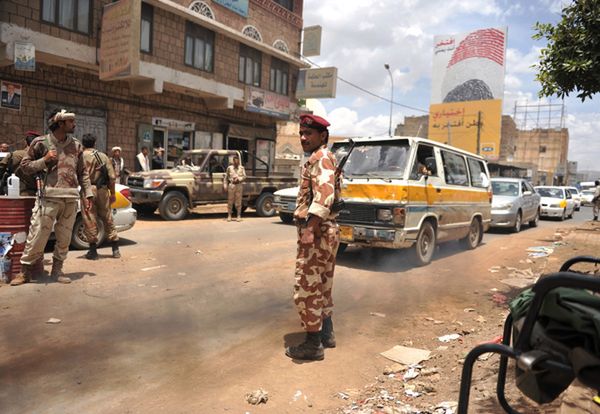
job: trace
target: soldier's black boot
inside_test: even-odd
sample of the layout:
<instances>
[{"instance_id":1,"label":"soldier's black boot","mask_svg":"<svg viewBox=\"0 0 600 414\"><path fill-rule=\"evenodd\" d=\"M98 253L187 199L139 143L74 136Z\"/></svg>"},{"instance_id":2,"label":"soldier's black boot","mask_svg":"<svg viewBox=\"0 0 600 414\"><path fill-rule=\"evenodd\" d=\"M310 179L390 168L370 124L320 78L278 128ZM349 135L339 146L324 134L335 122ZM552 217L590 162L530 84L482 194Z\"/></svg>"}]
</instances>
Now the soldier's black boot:
<instances>
[{"instance_id":1,"label":"soldier's black boot","mask_svg":"<svg viewBox=\"0 0 600 414\"><path fill-rule=\"evenodd\" d=\"M321 336L321 340L323 347L328 348L336 348L336 343L332 320L331 316L330 316L323 319L322 325Z\"/></svg>"},{"instance_id":2,"label":"soldier's black boot","mask_svg":"<svg viewBox=\"0 0 600 414\"><path fill-rule=\"evenodd\" d=\"M115 258L121 258L121 254L119 250L118 241L114 241L111 243L112 247L112 257Z\"/></svg>"},{"instance_id":3,"label":"soldier's black boot","mask_svg":"<svg viewBox=\"0 0 600 414\"><path fill-rule=\"evenodd\" d=\"M95 243L90 243L90 246L88 251L85 256L88 260L97 260L98 258L97 248Z\"/></svg>"},{"instance_id":4,"label":"soldier's black boot","mask_svg":"<svg viewBox=\"0 0 600 414\"><path fill-rule=\"evenodd\" d=\"M297 346L291 346L286 348L285 353L287 356L293 359L304 360L324 360L324 349L321 340L321 332L307 332L305 341Z\"/></svg>"}]
</instances>

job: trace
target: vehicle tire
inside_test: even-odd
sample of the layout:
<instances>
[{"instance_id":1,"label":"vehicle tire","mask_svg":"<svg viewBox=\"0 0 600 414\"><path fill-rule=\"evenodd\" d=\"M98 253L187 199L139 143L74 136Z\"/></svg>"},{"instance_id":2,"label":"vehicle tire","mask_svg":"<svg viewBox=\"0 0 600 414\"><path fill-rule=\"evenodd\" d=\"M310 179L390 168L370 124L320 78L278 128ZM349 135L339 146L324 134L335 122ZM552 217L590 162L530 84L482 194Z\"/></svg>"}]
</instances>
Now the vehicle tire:
<instances>
[{"instance_id":1,"label":"vehicle tire","mask_svg":"<svg viewBox=\"0 0 600 414\"><path fill-rule=\"evenodd\" d=\"M256 202L256 208L257 214L261 217L271 217L275 215L276 211L273 203L274 197L272 193L268 192L263 192L258 198Z\"/></svg>"},{"instance_id":2,"label":"vehicle tire","mask_svg":"<svg viewBox=\"0 0 600 414\"><path fill-rule=\"evenodd\" d=\"M572 219L574 214L574 210L572 210L570 214L568 216L569 219Z\"/></svg>"},{"instance_id":3,"label":"vehicle tire","mask_svg":"<svg viewBox=\"0 0 600 414\"><path fill-rule=\"evenodd\" d=\"M159 211L162 218L169 221L183 220L188 215L188 201L185 195L179 191L171 191L164 195L159 204Z\"/></svg>"},{"instance_id":4,"label":"vehicle tire","mask_svg":"<svg viewBox=\"0 0 600 414\"><path fill-rule=\"evenodd\" d=\"M420 228L415 245L413 249L414 261L417 266L423 266L428 264L431 262L436 246L436 235L435 230L431 222L425 221Z\"/></svg>"},{"instance_id":5,"label":"vehicle tire","mask_svg":"<svg viewBox=\"0 0 600 414\"><path fill-rule=\"evenodd\" d=\"M511 228L511 232L516 233L520 232L522 225L522 213L519 209L515 218L515 223L513 227Z\"/></svg>"},{"instance_id":6,"label":"vehicle tire","mask_svg":"<svg viewBox=\"0 0 600 414\"><path fill-rule=\"evenodd\" d=\"M337 251L337 255L340 255L344 253L348 245L345 243L340 243Z\"/></svg>"},{"instance_id":7,"label":"vehicle tire","mask_svg":"<svg viewBox=\"0 0 600 414\"><path fill-rule=\"evenodd\" d=\"M469 228L469 232L467 236L460 241L463 247L468 250L472 250L476 248L480 243L482 239L483 234L483 230L481 222L478 218L474 218L471 223Z\"/></svg>"},{"instance_id":8,"label":"vehicle tire","mask_svg":"<svg viewBox=\"0 0 600 414\"><path fill-rule=\"evenodd\" d=\"M284 213L280 212L279 215L280 218L283 223L289 224L293 223L294 219L293 214L288 213Z\"/></svg>"},{"instance_id":9,"label":"vehicle tire","mask_svg":"<svg viewBox=\"0 0 600 414\"><path fill-rule=\"evenodd\" d=\"M85 226L81 214L78 215L74 224L72 234L70 246L74 249L79 250L85 250L89 249L89 244L85 235L84 230ZM97 220L98 232L98 241L97 245L100 246L104 242L105 236L105 229L104 224L102 220Z\"/></svg>"},{"instance_id":10,"label":"vehicle tire","mask_svg":"<svg viewBox=\"0 0 600 414\"><path fill-rule=\"evenodd\" d=\"M529 221L528 225L530 226L528 227L537 227L539 223L540 213L539 208L536 212L536 214L533 220Z\"/></svg>"},{"instance_id":11,"label":"vehicle tire","mask_svg":"<svg viewBox=\"0 0 600 414\"><path fill-rule=\"evenodd\" d=\"M133 204L133 208L137 211L138 215L151 215L154 213L157 208L157 206L153 204Z\"/></svg>"},{"instance_id":12,"label":"vehicle tire","mask_svg":"<svg viewBox=\"0 0 600 414\"><path fill-rule=\"evenodd\" d=\"M562 213L561 218L560 216L560 221L564 221L566 218L566 208L565 208Z\"/></svg>"}]
</instances>

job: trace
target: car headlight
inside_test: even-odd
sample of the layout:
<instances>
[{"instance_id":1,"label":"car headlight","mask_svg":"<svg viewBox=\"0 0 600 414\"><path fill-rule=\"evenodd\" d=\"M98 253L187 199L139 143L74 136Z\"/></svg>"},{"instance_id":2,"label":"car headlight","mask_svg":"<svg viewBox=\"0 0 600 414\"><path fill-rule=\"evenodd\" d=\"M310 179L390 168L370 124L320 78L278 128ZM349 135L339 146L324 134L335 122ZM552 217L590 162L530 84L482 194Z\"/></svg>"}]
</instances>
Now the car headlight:
<instances>
[{"instance_id":1,"label":"car headlight","mask_svg":"<svg viewBox=\"0 0 600 414\"><path fill-rule=\"evenodd\" d=\"M274 198L274 202L278 202L277 203L281 202L281 196L277 195L275 195Z\"/></svg>"},{"instance_id":2,"label":"car headlight","mask_svg":"<svg viewBox=\"0 0 600 414\"><path fill-rule=\"evenodd\" d=\"M386 209L378 209L377 212L377 220L380 221L391 221L393 217L392 215L392 211L390 209L384 208Z\"/></svg>"},{"instance_id":3,"label":"car headlight","mask_svg":"<svg viewBox=\"0 0 600 414\"><path fill-rule=\"evenodd\" d=\"M501 204L493 205L492 207L493 209L502 210L509 210L513 207L513 203L503 203L505 204Z\"/></svg>"},{"instance_id":4,"label":"car headlight","mask_svg":"<svg viewBox=\"0 0 600 414\"><path fill-rule=\"evenodd\" d=\"M165 182L165 180L161 179L155 179L147 178L149 179L144 179L143 187L146 189L156 189L161 187Z\"/></svg>"}]
</instances>

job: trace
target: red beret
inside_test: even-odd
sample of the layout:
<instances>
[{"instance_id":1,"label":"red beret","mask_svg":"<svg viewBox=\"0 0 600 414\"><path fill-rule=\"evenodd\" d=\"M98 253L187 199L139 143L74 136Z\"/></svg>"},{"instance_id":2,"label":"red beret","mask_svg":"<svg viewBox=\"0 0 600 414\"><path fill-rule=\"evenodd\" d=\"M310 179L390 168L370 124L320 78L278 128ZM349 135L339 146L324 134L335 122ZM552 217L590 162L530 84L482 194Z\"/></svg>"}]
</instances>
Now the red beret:
<instances>
[{"instance_id":1,"label":"red beret","mask_svg":"<svg viewBox=\"0 0 600 414\"><path fill-rule=\"evenodd\" d=\"M331 125L328 121L321 117L316 115L309 114L305 114L300 116L300 125L311 128L320 129L326 129Z\"/></svg>"},{"instance_id":2,"label":"red beret","mask_svg":"<svg viewBox=\"0 0 600 414\"><path fill-rule=\"evenodd\" d=\"M43 135L38 132L39 131L30 130L25 133L25 136L32 136L37 137Z\"/></svg>"}]
</instances>

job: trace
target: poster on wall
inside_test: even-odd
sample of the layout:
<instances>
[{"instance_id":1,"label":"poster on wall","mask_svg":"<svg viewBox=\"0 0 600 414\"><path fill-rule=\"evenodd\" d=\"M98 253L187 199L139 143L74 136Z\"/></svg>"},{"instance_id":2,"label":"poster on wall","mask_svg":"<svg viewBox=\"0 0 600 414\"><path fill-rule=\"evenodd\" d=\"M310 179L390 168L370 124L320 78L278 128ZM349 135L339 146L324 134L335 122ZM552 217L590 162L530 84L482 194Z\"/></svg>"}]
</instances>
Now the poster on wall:
<instances>
[{"instance_id":1,"label":"poster on wall","mask_svg":"<svg viewBox=\"0 0 600 414\"><path fill-rule=\"evenodd\" d=\"M433 58L431 103L435 104L451 102L497 99L503 99L504 89L506 39L507 28L503 27L480 29L472 32L448 35L438 35L434 37L434 53Z\"/></svg>"},{"instance_id":2,"label":"poster on wall","mask_svg":"<svg viewBox=\"0 0 600 414\"><path fill-rule=\"evenodd\" d=\"M35 47L33 43L27 42L14 42L14 66L16 70L27 71L35 72Z\"/></svg>"},{"instance_id":3,"label":"poster on wall","mask_svg":"<svg viewBox=\"0 0 600 414\"><path fill-rule=\"evenodd\" d=\"M248 0L214 0L214 2L233 11L238 14L244 17L248 17Z\"/></svg>"},{"instance_id":4,"label":"poster on wall","mask_svg":"<svg viewBox=\"0 0 600 414\"><path fill-rule=\"evenodd\" d=\"M21 110L22 85L18 83L11 82L2 80L0 83L0 107L13 110Z\"/></svg>"}]
</instances>

